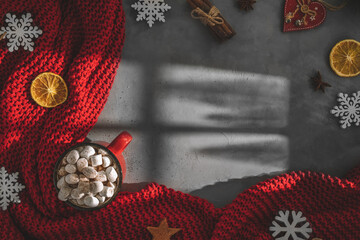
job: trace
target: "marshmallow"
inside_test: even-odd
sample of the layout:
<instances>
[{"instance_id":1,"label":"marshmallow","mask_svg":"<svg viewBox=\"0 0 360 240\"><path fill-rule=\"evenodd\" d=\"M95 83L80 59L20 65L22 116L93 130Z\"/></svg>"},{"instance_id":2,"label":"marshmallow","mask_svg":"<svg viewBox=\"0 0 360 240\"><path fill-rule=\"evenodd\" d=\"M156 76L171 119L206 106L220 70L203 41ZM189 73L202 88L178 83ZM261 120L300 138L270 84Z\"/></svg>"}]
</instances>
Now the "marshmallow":
<instances>
[{"instance_id":1,"label":"marshmallow","mask_svg":"<svg viewBox=\"0 0 360 240\"><path fill-rule=\"evenodd\" d=\"M69 186L65 185L60 189L60 190L58 194L58 198L62 201L66 201L68 198L72 190Z\"/></svg>"},{"instance_id":2,"label":"marshmallow","mask_svg":"<svg viewBox=\"0 0 360 240\"><path fill-rule=\"evenodd\" d=\"M110 166L111 162L110 158L106 156L103 156L102 159L103 163L102 166L106 168L109 166Z\"/></svg>"},{"instance_id":3,"label":"marshmallow","mask_svg":"<svg viewBox=\"0 0 360 240\"><path fill-rule=\"evenodd\" d=\"M75 164L79 158L79 152L77 150L73 150L68 153L70 154L68 154L66 159L68 163L73 164Z\"/></svg>"},{"instance_id":4,"label":"marshmallow","mask_svg":"<svg viewBox=\"0 0 360 240\"><path fill-rule=\"evenodd\" d=\"M90 185L90 192L95 195L96 194L102 191L104 187L103 183L99 181L93 181L95 182L91 182Z\"/></svg>"},{"instance_id":5,"label":"marshmallow","mask_svg":"<svg viewBox=\"0 0 360 240\"><path fill-rule=\"evenodd\" d=\"M94 179L97 181L103 182L107 181L107 177L105 172L103 171L99 171L97 174L96 178Z\"/></svg>"},{"instance_id":6,"label":"marshmallow","mask_svg":"<svg viewBox=\"0 0 360 240\"><path fill-rule=\"evenodd\" d=\"M65 182L69 184L77 184L79 181L79 176L76 174L69 174L65 176Z\"/></svg>"},{"instance_id":7,"label":"marshmallow","mask_svg":"<svg viewBox=\"0 0 360 240\"><path fill-rule=\"evenodd\" d=\"M115 182L117 179L118 175L116 171L113 167L108 167L106 170L107 179L111 182Z\"/></svg>"},{"instance_id":8,"label":"marshmallow","mask_svg":"<svg viewBox=\"0 0 360 240\"><path fill-rule=\"evenodd\" d=\"M84 204L89 207L94 207L98 206L99 202L99 201L96 197L90 196L86 196L84 199Z\"/></svg>"},{"instance_id":9,"label":"marshmallow","mask_svg":"<svg viewBox=\"0 0 360 240\"><path fill-rule=\"evenodd\" d=\"M92 166L94 167L102 165L102 155L100 154L96 155L94 155L90 157L90 161Z\"/></svg>"},{"instance_id":10,"label":"marshmallow","mask_svg":"<svg viewBox=\"0 0 360 240\"><path fill-rule=\"evenodd\" d=\"M84 205L84 198L79 198L81 199L76 199L78 205Z\"/></svg>"},{"instance_id":11,"label":"marshmallow","mask_svg":"<svg viewBox=\"0 0 360 240\"><path fill-rule=\"evenodd\" d=\"M86 158L81 158L77 161L76 165L77 163L77 167L78 171L82 172L81 171L84 169L82 168L88 167L88 162Z\"/></svg>"},{"instance_id":12,"label":"marshmallow","mask_svg":"<svg viewBox=\"0 0 360 240\"><path fill-rule=\"evenodd\" d=\"M96 153L94 148L90 146L85 146L83 150L81 151L80 156L84 158L89 159L89 157L95 154Z\"/></svg>"},{"instance_id":13,"label":"marshmallow","mask_svg":"<svg viewBox=\"0 0 360 240\"><path fill-rule=\"evenodd\" d=\"M82 198L85 194L83 192L82 193L80 189L76 188L72 190L71 193L71 197L74 199L78 199Z\"/></svg>"},{"instance_id":14,"label":"marshmallow","mask_svg":"<svg viewBox=\"0 0 360 240\"><path fill-rule=\"evenodd\" d=\"M58 199L62 201L67 201L67 197L63 197L65 196L60 192L58 194Z\"/></svg>"},{"instance_id":15,"label":"marshmallow","mask_svg":"<svg viewBox=\"0 0 360 240\"><path fill-rule=\"evenodd\" d=\"M115 189L115 185L111 182L109 182L105 185L107 186Z\"/></svg>"},{"instance_id":16,"label":"marshmallow","mask_svg":"<svg viewBox=\"0 0 360 240\"><path fill-rule=\"evenodd\" d=\"M101 149L98 149L98 153L104 156L105 155L107 155L107 152L103 149L99 148Z\"/></svg>"},{"instance_id":17,"label":"marshmallow","mask_svg":"<svg viewBox=\"0 0 360 240\"><path fill-rule=\"evenodd\" d=\"M81 190L79 191L85 194L91 193L90 192L90 184L89 182L81 181L80 181L78 185L78 189Z\"/></svg>"},{"instance_id":18,"label":"marshmallow","mask_svg":"<svg viewBox=\"0 0 360 240\"><path fill-rule=\"evenodd\" d=\"M65 167L65 171L68 173L75 173L76 171L76 166L73 164L67 164Z\"/></svg>"},{"instance_id":19,"label":"marshmallow","mask_svg":"<svg viewBox=\"0 0 360 240\"><path fill-rule=\"evenodd\" d=\"M87 178L92 179L96 177L97 175L97 171L92 167L86 167L84 168L83 168L82 172Z\"/></svg>"},{"instance_id":20,"label":"marshmallow","mask_svg":"<svg viewBox=\"0 0 360 240\"><path fill-rule=\"evenodd\" d=\"M109 198L113 196L114 194L114 188L108 187L109 186L104 186L103 190L99 193L99 195L105 197Z\"/></svg>"},{"instance_id":21,"label":"marshmallow","mask_svg":"<svg viewBox=\"0 0 360 240\"><path fill-rule=\"evenodd\" d=\"M94 196L99 200L100 203L104 203L106 199L106 197L98 195Z\"/></svg>"},{"instance_id":22,"label":"marshmallow","mask_svg":"<svg viewBox=\"0 0 360 240\"><path fill-rule=\"evenodd\" d=\"M57 188L60 189L64 186L66 185L65 178L66 177L62 177L58 180L57 184Z\"/></svg>"}]
</instances>

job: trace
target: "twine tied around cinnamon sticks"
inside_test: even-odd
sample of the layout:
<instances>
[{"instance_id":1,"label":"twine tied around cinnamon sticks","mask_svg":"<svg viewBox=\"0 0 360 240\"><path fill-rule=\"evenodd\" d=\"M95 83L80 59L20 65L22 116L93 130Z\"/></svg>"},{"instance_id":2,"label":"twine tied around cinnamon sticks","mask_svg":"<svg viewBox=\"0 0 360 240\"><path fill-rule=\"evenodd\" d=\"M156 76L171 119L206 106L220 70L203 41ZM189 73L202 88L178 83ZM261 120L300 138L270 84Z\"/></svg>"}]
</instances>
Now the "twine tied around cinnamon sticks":
<instances>
[{"instance_id":1,"label":"twine tied around cinnamon sticks","mask_svg":"<svg viewBox=\"0 0 360 240\"><path fill-rule=\"evenodd\" d=\"M236 33L229 23L225 19L217 8L208 0L186 0L192 8L191 17L200 20L213 34L218 40L223 41L229 39L235 35Z\"/></svg>"},{"instance_id":2,"label":"twine tied around cinnamon sticks","mask_svg":"<svg viewBox=\"0 0 360 240\"><path fill-rule=\"evenodd\" d=\"M212 6L212 7L209 12L209 13L204 12L203 10L198 7L197 8L192 10L191 14L192 18L197 19L198 19L205 25L213 26L217 25L224 24L224 21L222 17L219 17L220 13L219 9L214 6Z\"/></svg>"}]
</instances>

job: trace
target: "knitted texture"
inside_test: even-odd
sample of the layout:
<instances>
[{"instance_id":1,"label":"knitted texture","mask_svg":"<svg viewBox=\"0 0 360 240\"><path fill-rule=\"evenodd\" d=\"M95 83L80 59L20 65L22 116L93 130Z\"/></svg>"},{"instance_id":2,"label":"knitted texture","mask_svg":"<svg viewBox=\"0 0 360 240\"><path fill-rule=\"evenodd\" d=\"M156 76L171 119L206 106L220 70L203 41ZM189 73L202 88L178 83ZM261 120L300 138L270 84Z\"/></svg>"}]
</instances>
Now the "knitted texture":
<instances>
[{"instance_id":1,"label":"knitted texture","mask_svg":"<svg viewBox=\"0 0 360 240\"><path fill-rule=\"evenodd\" d=\"M6 41L0 41L0 71L1 75L0 90L0 166L4 166L8 172L19 172L19 179L26 187L20 194L21 204L10 204L7 211L0 211L0 239L123 239L136 240L151 239L151 234L147 231L146 226L157 226L162 219L166 218L170 228L183 228L172 239L254 240L259 239L273 239L268 229L279 210L294 210L303 212L312 229L311 238L316 237L324 239L360 239L360 196L359 192L360 170L356 169L350 173L348 179L343 180L321 174L306 172L286 174L261 183L242 193L230 204L222 209L217 209L205 200L172 190L155 183L150 184L138 193L120 193L113 202L106 207L95 211L77 211L59 200L51 179L56 160L66 149L83 140L96 121L108 97L119 61L124 40L124 15L120 0L55 1L43 0L34 1L12 0L3 2L0 6L2 16L9 12L18 15L25 12L31 12L35 24L44 32L35 42L34 51L30 52L22 49L10 53L6 46ZM39 106L31 99L29 90L32 80L41 72L53 72L63 77L69 88L68 100L63 104L53 109L46 109Z\"/></svg>"}]
</instances>

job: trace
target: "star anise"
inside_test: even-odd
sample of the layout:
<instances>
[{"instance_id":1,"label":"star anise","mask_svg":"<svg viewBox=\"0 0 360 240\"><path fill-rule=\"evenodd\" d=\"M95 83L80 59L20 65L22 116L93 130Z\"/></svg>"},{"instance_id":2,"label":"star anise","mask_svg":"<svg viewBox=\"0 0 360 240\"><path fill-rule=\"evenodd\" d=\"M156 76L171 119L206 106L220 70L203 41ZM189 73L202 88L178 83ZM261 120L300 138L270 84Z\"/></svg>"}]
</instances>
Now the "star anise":
<instances>
[{"instance_id":1,"label":"star anise","mask_svg":"<svg viewBox=\"0 0 360 240\"><path fill-rule=\"evenodd\" d=\"M238 0L240 6L240 10L241 9L246 11L253 10L253 6L252 6L255 2L256 4L256 0Z\"/></svg>"},{"instance_id":2,"label":"star anise","mask_svg":"<svg viewBox=\"0 0 360 240\"><path fill-rule=\"evenodd\" d=\"M332 86L328 83L322 81L322 77L319 71L318 71L316 75L313 77L311 79L314 85L315 89L315 91L322 90L320 91L325 92L325 88L327 87L331 87Z\"/></svg>"}]
</instances>

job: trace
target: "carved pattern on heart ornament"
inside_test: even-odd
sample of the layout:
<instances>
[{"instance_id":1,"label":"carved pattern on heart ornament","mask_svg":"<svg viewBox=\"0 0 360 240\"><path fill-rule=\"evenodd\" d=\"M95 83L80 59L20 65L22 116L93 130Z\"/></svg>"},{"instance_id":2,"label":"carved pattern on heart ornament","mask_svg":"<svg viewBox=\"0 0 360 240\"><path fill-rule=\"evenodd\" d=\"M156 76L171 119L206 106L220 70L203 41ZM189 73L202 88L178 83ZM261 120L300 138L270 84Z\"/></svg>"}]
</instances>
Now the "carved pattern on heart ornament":
<instances>
[{"instance_id":1,"label":"carved pattern on heart ornament","mask_svg":"<svg viewBox=\"0 0 360 240\"><path fill-rule=\"evenodd\" d=\"M283 31L286 32L304 30L311 29L316 27L323 23L326 17L326 8L322 3L310 0L286 0L284 11L284 27Z\"/></svg>"}]
</instances>

